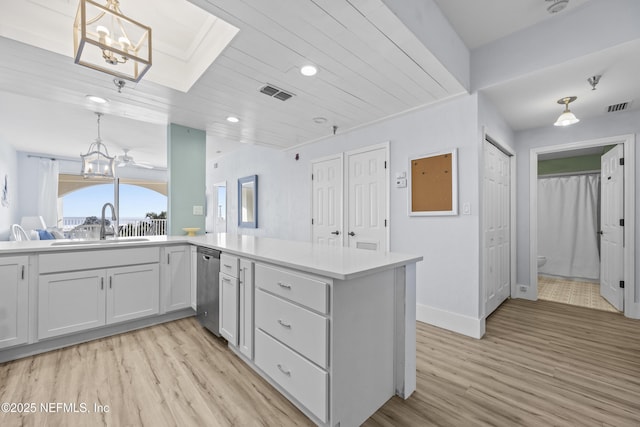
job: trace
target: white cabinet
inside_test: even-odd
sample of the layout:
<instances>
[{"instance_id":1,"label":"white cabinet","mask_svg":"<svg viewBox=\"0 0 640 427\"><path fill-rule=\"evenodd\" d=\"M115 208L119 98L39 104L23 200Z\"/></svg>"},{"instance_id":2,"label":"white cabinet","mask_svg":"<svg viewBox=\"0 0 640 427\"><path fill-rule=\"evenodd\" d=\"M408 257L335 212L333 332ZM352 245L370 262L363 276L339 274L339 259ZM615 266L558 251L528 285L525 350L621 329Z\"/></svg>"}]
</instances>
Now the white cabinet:
<instances>
[{"instance_id":1,"label":"white cabinet","mask_svg":"<svg viewBox=\"0 0 640 427\"><path fill-rule=\"evenodd\" d=\"M38 339L47 338L153 315L159 313L159 271L158 264L146 264L144 265L43 275L39 279Z\"/></svg>"},{"instance_id":2,"label":"white cabinet","mask_svg":"<svg viewBox=\"0 0 640 427\"><path fill-rule=\"evenodd\" d=\"M254 319L254 263L246 259L240 259L239 266L239 344L240 352L253 361Z\"/></svg>"},{"instance_id":3,"label":"white cabinet","mask_svg":"<svg viewBox=\"0 0 640 427\"><path fill-rule=\"evenodd\" d=\"M219 276L219 299L220 303L219 316L220 334L228 341L230 345L238 346L239 314L239 282L238 278L233 277L221 272Z\"/></svg>"},{"instance_id":4,"label":"white cabinet","mask_svg":"<svg viewBox=\"0 0 640 427\"><path fill-rule=\"evenodd\" d=\"M329 395L329 344L330 336L328 312L329 284L321 278L305 275L287 269L255 264L255 364L304 406L324 424L328 419Z\"/></svg>"},{"instance_id":5,"label":"white cabinet","mask_svg":"<svg viewBox=\"0 0 640 427\"><path fill-rule=\"evenodd\" d=\"M164 270L163 274L162 295L161 299L164 313L190 307L191 305L191 253L189 245L182 245L180 246L169 246L164 249Z\"/></svg>"},{"instance_id":6,"label":"white cabinet","mask_svg":"<svg viewBox=\"0 0 640 427\"><path fill-rule=\"evenodd\" d=\"M28 268L28 256L20 256L18 257L0 257L0 348L4 348L20 344L26 343L28 336L28 279L29 275Z\"/></svg>"},{"instance_id":7,"label":"white cabinet","mask_svg":"<svg viewBox=\"0 0 640 427\"><path fill-rule=\"evenodd\" d=\"M58 273L39 277L38 306L38 338L42 339L80 331L105 325L105 302L106 298L105 287L105 270L92 270L79 272Z\"/></svg>"},{"instance_id":8,"label":"white cabinet","mask_svg":"<svg viewBox=\"0 0 640 427\"><path fill-rule=\"evenodd\" d=\"M253 305L254 297L254 288L253 284L254 270L252 261L225 254L221 254L220 264L219 295L220 306L219 310L220 328L220 334L233 346L238 348L240 352L250 359L253 359L253 347L254 309Z\"/></svg>"},{"instance_id":9,"label":"white cabinet","mask_svg":"<svg viewBox=\"0 0 640 427\"><path fill-rule=\"evenodd\" d=\"M107 270L108 287L106 294L106 323L111 324L157 314L159 310L159 271L158 264L146 264L137 266L123 267Z\"/></svg>"}]
</instances>

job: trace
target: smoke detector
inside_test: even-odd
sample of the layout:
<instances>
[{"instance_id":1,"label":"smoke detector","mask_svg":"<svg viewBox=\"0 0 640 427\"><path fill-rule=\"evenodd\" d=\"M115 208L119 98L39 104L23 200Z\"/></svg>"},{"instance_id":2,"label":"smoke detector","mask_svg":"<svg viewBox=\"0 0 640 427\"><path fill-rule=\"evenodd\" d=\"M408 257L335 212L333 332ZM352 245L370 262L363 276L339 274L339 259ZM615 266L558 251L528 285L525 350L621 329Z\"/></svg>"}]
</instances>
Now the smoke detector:
<instances>
[{"instance_id":1,"label":"smoke detector","mask_svg":"<svg viewBox=\"0 0 640 427\"><path fill-rule=\"evenodd\" d=\"M548 13L553 14L557 13L563 10L567 7L569 0L546 0L547 2L551 2L553 3L549 6L547 8Z\"/></svg>"}]
</instances>

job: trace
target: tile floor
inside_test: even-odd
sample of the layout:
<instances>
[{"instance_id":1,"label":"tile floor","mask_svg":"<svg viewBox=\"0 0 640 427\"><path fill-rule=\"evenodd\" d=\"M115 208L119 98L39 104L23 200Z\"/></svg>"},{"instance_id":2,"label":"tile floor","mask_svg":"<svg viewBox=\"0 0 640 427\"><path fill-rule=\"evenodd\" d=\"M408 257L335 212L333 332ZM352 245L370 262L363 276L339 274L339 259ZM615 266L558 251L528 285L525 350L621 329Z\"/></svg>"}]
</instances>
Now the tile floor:
<instances>
[{"instance_id":1,"label":"tile floor","mask_svg":"<svg viewBox=\"0 0 640 427\"><path fill-rule=\"evenodd\" d=\"M538 276L538 299L557 302L612 312L619 312L600 295L600 287L599 283L587 282L572 280L558 277Z\"/></svg>"}]
</instances>

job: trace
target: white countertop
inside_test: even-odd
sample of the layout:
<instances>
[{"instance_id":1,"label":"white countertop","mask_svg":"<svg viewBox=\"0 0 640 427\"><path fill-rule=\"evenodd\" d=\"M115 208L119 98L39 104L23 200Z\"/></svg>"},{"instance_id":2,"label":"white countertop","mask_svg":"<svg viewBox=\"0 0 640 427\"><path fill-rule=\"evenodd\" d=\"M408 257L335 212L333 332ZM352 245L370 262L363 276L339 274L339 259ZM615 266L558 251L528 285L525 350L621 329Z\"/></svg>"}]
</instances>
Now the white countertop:
<instances>
[{"instance_id":1,"label":"white countertop","mask_svg":"<svg viewBox=\"0 0 640 427\"><path fill-rule=\"evenodd\" d=\"M309 242L291 241L269 238L223 233L214 233L195 237L179 236L150 236L141 241L134 238L119 238L116 243L107 241L96 242L76 241L72 244L56 245L56 242L71 242L53 240L14 242L0 242L0 255L23 254L81 250L105 249L123 247L156 246L170 244L189 244L217 249L223 252L296 269L341 280L346 280L423 260L422 256L408 255L389 252L378 252L361 249L315 245Z\"/></svg>"}]
</instances>

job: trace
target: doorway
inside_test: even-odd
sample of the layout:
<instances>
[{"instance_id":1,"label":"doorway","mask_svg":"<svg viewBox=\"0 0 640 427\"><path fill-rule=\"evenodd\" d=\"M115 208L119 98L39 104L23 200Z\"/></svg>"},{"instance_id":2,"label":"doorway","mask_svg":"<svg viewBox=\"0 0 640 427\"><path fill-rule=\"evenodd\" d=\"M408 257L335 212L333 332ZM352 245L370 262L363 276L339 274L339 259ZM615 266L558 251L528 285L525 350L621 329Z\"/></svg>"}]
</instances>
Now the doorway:
<instances>
[{"instance_id":1,"label":"doorway","mask_svg":"<svg viewBox=\"0 0 640 427\"><path fill-rule=\"evenodd\" d=\"M511 294L512 275L514 271L512 263L512 242L514 238L511 225L514 209L512 209L514 199L511 184L514 171L512 165L513 155L500 146L486 134L483 143L482 228L482 276L484 309L485 317L489 315L499 307Z\"/></svg>"},{"instance_id":2,"label":"doorway","mask_svg":"<svg viewBox=\"0 0 640 427\"><path fill-rule=\"evenodd\" d=\"M312 243L345 246L371 250L389 251L389 171L388 167L389 145L385 143L323 158L312 162Z\"/></svg>"},{"instance_id":3,"label":"doorway","mask_svg":"<svg viewBox=\"0 0 640 427\"><path fill-rule=\"evenodd\" d=\"M610 311L632 309L624 305L624 300L634 293L633 279L635 266L634 254L633 224L624 228L624 218L634 218L633 160L624 165L624 157L633 159L633 136L623 136L533 149L530 156L530 274L531 292L537 298ZM568 171L564 173L549 173L549 165L540 163L551 159L568 159L561 162ZM631 284L628 289L624 290L624 283Z\"/></svg>"}]
</instances>

